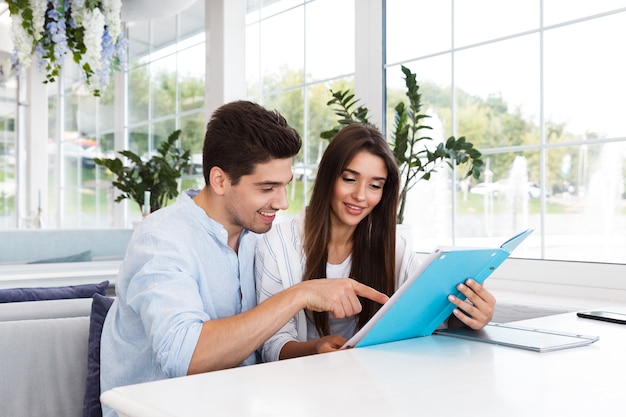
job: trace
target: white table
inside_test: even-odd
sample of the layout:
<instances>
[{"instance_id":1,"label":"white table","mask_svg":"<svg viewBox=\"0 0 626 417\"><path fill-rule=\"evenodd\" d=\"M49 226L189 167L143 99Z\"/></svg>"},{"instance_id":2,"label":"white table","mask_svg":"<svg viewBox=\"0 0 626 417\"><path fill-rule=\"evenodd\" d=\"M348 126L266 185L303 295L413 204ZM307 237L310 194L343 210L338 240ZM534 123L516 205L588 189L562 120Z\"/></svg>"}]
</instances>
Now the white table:
<instances>
[{"instance_id":1,"label":"white table","mask_svg":"<svg viewBox=\"0 0 626 417\"><path fill-rule=\"evenodd\" d=\"M579 318L573 312L559 315L516 322L521 325L588 335L597 335L601 338L592 345L557 351L541 353L441 336L432 336L387 344L154 382L117 388L104 393L101 398L104 403L116 409L123 416L140 417L185 416L312 416L465 416L569 416L626 416L624 403L626 391L626 326ZM621 306L611 310L626 313L626 307Z\"/></svg>"}]
</instances>

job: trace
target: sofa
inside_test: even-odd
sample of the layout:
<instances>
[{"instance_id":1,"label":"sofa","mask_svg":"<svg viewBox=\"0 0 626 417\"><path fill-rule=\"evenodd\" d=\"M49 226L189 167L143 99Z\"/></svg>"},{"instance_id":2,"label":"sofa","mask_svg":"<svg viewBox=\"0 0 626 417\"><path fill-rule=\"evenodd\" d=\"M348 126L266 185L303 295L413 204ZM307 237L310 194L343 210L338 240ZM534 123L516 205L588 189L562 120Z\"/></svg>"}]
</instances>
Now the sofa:
<instances>
[{"instance_id":1,"label":"sofa","mask_svg":"<svg viewBox=\"0 0 626 417\"><path fill-rule=\"evenodd\" d=\"M31 301L2 302L2 292L7 290L0 290L0 376L0 415L16 417L51 416L74 417L88 417L101 416L99 397L99 346L101 327L113 298L105 296L108 283L93 284L96 289L90 297L87 292L76 298L54 299L38 299Z\"/></svg>"}]
</instances>

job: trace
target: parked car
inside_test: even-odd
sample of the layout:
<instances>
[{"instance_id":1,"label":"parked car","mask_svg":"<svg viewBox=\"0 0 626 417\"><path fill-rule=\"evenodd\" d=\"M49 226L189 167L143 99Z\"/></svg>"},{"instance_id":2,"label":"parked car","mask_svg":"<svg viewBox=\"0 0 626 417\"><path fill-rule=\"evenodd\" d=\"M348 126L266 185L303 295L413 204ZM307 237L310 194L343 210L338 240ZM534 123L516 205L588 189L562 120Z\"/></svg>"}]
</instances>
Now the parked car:
<instances>
[{"instance_id":1,"label":"parked car","mask_svg":"<svg viewBox=\"0 0 626 417\"><path fill-rule=\"evenodd\" d=\"M301 165L297 165L292 168L293 175L295 180L300 181L304 180L305 175L307 179L309 181L314 181L315 179L315 170L311 168L305 167L306 166L299 164Z\"/></svg>"},{"instance_id":2,"label":"parked car","mask_svg":"<svg viewBox=\"0 0 626 417\"><path fill-rule=\"evenodd\" d=\"M503 180L491 183L486 183L482 182L477 184L470 189L470 193L481 195L491 195L495 196L508 193L512 190L512 185L510 185L508 180ZM535 182L528 181L526 187L529 197L535 199L541 198L541 187Z\"/></svg>"},{"instance_id":3,"label":"parked car","mask_svg":"<svg viewBox=\"0 0 626 417\"><path fill-rule=\"evenodd\" d=\"M483 195L498 195L499 191L497 183L487 183L481 182L470 188L470 193L474 194Z\"/></svg>"},{"instance_id":4,"label":"parked car","mask_svg":"<svg viewBox=\"0 0 626 417\"><path fill-rule=\"evenodd\" d=\"M65 160L76 164L80 163L84 169L94 169L96 165L93 159L97 157L103 158L108 156L103 152L99 146L95 145L84 145L73 142L64 142L62 145L62 153ZM56 142L48 142L48 150L49 160L52 165L55 162L58 148Z\"/></svg>"}]
</instances>

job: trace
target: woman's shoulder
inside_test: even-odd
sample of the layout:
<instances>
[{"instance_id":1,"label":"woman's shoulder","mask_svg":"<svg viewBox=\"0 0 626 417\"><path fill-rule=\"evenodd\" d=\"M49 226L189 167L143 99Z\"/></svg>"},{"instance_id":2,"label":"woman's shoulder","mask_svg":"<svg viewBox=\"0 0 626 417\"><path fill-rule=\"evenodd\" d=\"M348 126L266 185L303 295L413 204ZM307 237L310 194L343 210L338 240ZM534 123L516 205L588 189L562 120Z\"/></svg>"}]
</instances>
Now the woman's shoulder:
<instances>
[{"instance_id":1,"label":"woman's shoulder","mask_svg":"<svg viewBox=\"0 0 626 417\"><path fill-rule=\"evenodd\" d=\"M298 214L291 214L283 215L282 218L276 220L272 227L266 234L271 237L276 235L285 236L291 236L295 235L298 236L302 235L304 227L304 216L303 212Z\"/></svg>"},{"instance_id":2,"label":"woman's shoulder","mask_svg":"<svg viewBox=\"0 0 626 417\"><path fill-rule=\"evenodd\" d=\"M396 237L396 251L401 253L406 250L411 250L412 248L412 244L413 243L408 240L406 235L397 232Z\"/></svg>"},{"instance_id":3,"label":"woman's shoulder","mask_svg":"<svg viewBox=\"0 0 626 417\"><path fill-rule=\"evenodd\" d=\"M292 245L296 247L300 245L303 226L303 218L299 215L291 215L288 217L285 216L281 219L277 219L270 230L262 235L262 237L258 240L264 245L270 247Z\"/></svg>"}]
</instances>

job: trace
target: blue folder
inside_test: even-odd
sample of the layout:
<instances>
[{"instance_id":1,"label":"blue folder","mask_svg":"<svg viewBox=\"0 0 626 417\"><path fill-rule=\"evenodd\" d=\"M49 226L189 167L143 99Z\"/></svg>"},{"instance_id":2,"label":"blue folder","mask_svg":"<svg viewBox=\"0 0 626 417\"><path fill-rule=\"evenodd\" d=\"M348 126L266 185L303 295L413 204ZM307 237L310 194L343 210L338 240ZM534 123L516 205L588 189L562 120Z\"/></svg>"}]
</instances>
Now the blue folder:
<instances>
[{"instance_id":1,"label":"blue folder","mask_svg":"<svg viewBox=\"0 0 626 417\"><path fill-rule=\"evenodd\" d=\"M470 278L482 284L491 273L507 259L510 254L533 230L529 229L516 235L497 248L478 248L438 247L423 261L420 271L415 277L406 281L368 322L347 342L342 348L361 347L431 335L450 315L455 307L447 298L451 294L464 299L455 286Z\"/></svg>"}]
</instances>

